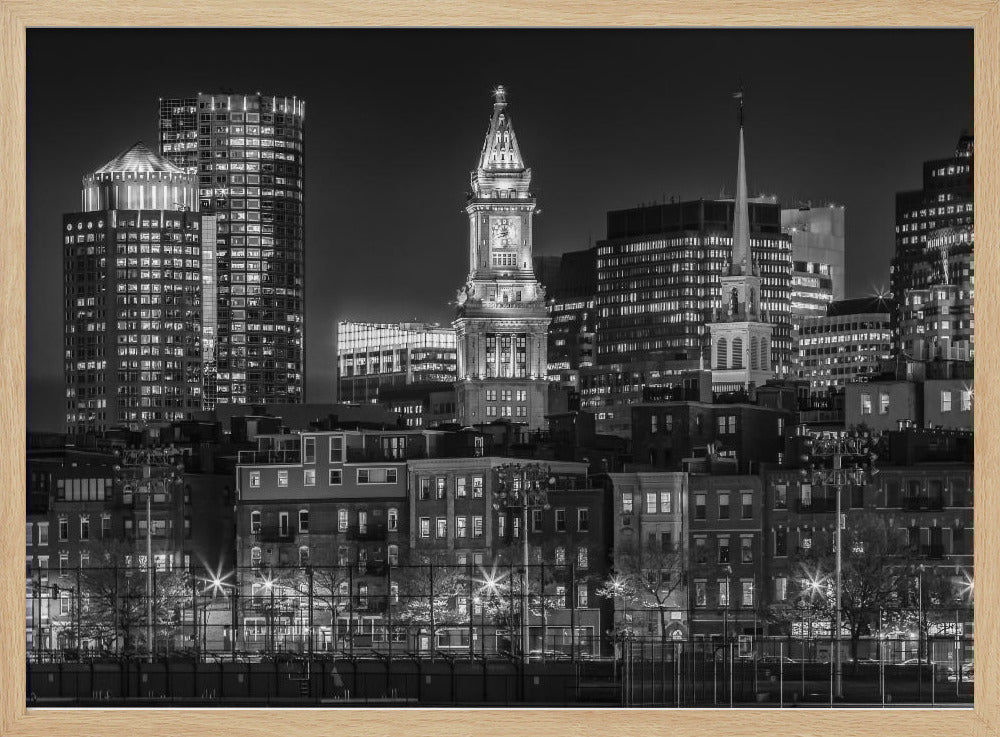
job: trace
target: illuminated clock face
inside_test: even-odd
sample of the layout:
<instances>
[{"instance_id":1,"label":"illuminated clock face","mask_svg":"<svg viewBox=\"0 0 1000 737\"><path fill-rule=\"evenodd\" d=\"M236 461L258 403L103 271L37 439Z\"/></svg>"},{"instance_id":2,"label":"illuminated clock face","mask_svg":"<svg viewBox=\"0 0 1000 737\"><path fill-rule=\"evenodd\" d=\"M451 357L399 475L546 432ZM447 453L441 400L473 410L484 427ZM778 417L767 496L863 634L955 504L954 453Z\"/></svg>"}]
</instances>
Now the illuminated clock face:
<instances>
[{"instance_id":1,"label":"illuminated clock face","mask_svg":"<svg viewBox=\"0 0 1000 737\"><path fill-rule=\"evenodd\" d=\"M502 216L492 216L490 219L490 242L491 248L515 248L520 242L519 226L521 221L517 218Z\"/></svg>"}]
</instances>

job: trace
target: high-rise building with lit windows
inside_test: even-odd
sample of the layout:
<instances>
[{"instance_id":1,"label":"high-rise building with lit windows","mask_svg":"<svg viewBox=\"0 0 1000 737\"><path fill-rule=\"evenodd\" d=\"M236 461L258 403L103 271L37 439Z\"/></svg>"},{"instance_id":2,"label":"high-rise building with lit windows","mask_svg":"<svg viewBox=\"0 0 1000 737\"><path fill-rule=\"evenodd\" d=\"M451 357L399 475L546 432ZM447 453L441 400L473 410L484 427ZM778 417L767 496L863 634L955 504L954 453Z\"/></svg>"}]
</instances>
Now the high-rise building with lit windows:
<instances>
[{"instance_id":1,"label":"high-rise building with lit windows","mask_svg":"<svg viewBox=\"0 0 1000 737\"><path fill-rule=\"evenodd\" d=\"M202 408L202 279L215 265L202 266L202 236L213 217L201 215L194 176L137 143L83 178L81 211L63 215L64 291L64 334L67 431L72 434L99 432L118 425L140 426L186 419Z\"/></svg>"},{"instance_id":2,"label":"high-rise building with lit windows","mask_svg":"<svg viewBox=\"0 0 1000 737\"><path fill-rule=\"evenodd\" d=\"M798 376L809 382L811 395L819 399L833 391L841 391L849 383L869 380L879 375L883 362L891 356L891 334L889 322L891 302L879 297L835 301L829 305L827 315L804 318L799 330L798 347Z\"/></svg>"},{"instance_id":3,"label":"high-rise building with lit windows","mask_svg":"<svg viewBox=\"0 0 1000 737\"><path fill-rule=\"evenodd\" d=\"M667 362L687 357L697 363L703 351L708 362L708 324L723 305L720 279L730 261L733 242L734 200L697 200L686 202L654 205L607 213L607 238L597 244L596 365L617 365L661 359ZM759 304L773 326L771 345L773 365L787 364L791 349L791 239L781 230L780 204L749 200L748 205L748 236L761 281Z\"/></svg>"},{"instance_id":4,"label":"high-rise building with lit windows","mask_svg":"<svg viewBox=\"0 0 1000 737\"><path fill-rule=\"evenodd\" d=\"M533 430L544 428L548 402L547 359L547 331L549 323L544 290L532 271L533 219L536 202L530 191L531 169L526 166L513 129L504 87L496 87L493 110L478 165L471 173L471 191L466 206L469 222L469 277L458 293L455 326L458 343L456 397L458 422L470 426L505 418Z\"/></svg>"},{"instance_id":5,"label":"high-rise building with lit windows","mask_svg":"<svg viewBox=\"0 0 1000 737\"><path fill-rule=\"evenodd\" d=\"M901 348L901 324L905 307L905 297L908 290L925 289L935 283L939 272L940 250L935 243L930 242L934 234L946 229L973 225L974 141L972 135L962 135L959 139L953 155L949 158L925 161L923 165L923 186L920 190L897 192L896 199L895 251L891 266L891 288L894 300L892 315L894 346L897 350Z\"/></svg>"},{"instance_id":6,"label":"high-rise building with lit windows","mask_svg":"<svg viewBox=\"0 0 1000 737\"><path fill-rule=\"evenodd\" d=\"M401 388L405 386L454 382L456 375L456 336L453 327L443 327L436 323L375 323L340 321L337 328L338 380L338 400L342 402L377 402L380 397L380 390Z\"/></svg>"},{"instance_id":7,"label":"high-rise building with lit windows","mask_svg":"<svg viewBox=\"0 0 1000 737\"><path fill-rule=\"evenodd\" d=\"M196 176L201 209L215 211L217 218L214 246L217 270L215 289L216 326L212 354L206 357L206 386L209 390L208 403L298 403L304 401L304 141L303 137L304 101L294 97L253 94L200 94L187 98L161 99L159 105L160 150L163 156Z\"/></svg>"},{"instance_id":8,"label":"high-rise building with lit windows","mask_svg":"<svg viewBox=\"0 0 1000 737\"><path fill-rule=\"evenodd\" d=\"M845 209L843 205L830 204L823 206L809 206L781 209L781 229L791 237L792 254L791 319L793 331L798 329L804 318L825 316L831 302L845 299Z\"/></svg>"}]
</instances>

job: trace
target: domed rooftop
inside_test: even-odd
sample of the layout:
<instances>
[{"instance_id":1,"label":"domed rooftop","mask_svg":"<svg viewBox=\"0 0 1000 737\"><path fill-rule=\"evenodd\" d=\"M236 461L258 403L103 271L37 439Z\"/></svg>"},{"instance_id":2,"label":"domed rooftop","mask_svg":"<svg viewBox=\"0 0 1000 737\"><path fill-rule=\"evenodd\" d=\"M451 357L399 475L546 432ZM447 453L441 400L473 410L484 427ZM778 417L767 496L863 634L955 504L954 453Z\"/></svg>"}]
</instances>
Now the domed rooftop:
<instances>
[{"instance_id":1,"label":"domed rooftop","mask_svg":"<svg viewBox=\"0 0 1000 737\"><path fill-rule=\"evenodd\" d=\"M185 171L161 156L152 152L141 141L136 143L128 149L120 153L101 167L94 171L94 175L118 173L138 173L185 174Z\"/></svg>"}]
</instances>

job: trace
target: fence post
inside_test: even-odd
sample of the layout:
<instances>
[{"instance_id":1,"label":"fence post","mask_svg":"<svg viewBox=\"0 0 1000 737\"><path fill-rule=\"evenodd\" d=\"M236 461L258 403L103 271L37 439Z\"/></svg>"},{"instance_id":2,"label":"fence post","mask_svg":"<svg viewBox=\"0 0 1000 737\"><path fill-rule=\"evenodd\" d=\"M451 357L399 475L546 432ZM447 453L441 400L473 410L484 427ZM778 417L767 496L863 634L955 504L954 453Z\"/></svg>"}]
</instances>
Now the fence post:
<instances>
[{"instance_id":1,"label":"fence post","mask_svg":"<svg viewBox=\"0 0 1000 737\"><path fill-rule=\"evenodd\" d=\"M82 600L81 577L81 566L77 566L76 585L76 631L75 644L79 654L82 649L82 631L81 618Z\"/></svg>"},{"instance_id":2,"label":"fence post","mask_svg":"<svg viewBox=\"0 0 1000 737\"><path fill-rule=\"evenodd\" d=\"M783 708L783 698L784 694L783 683L784 649L784 643L779 641L779 708Z\"/></svg>"},{"instance_id":3,"label":"fence post","mask_svg":"<svg viewBox=\"0 0 1000 737\"><path fill-rule=\"evenodd\" d=\"M353 566L348 562L349 592L348 595L348 630L346 634L350 656L353 660L354 651L353 632L354 626L353 622L354 604L353 571ZM355 673L356 671L356 663L355 665Z\"/></svg>"},{"instance_id":4,"label":"fence post","mask_svg":"<svg viewBox=\"0 0 1000 737\"><path fill-rule=\"evenodd\" d=\"M576 579L576 562L574 558L570 564L570 574L571 584L569 588L571 599L571 607L570 611L571 621L571 637L572 659L575 663L576 657L576 606L577 602Z\"/></svg>"}]
</instances>

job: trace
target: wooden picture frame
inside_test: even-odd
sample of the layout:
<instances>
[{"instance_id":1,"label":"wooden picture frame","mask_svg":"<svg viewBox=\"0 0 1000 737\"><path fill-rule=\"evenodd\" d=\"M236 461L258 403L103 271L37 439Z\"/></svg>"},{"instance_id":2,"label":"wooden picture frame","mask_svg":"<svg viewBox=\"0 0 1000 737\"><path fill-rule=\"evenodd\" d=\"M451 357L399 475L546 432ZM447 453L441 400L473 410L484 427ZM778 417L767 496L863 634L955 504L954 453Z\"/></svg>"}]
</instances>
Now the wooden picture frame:
<instances>
[{"instance_id":1,"label":"wooden picture frame","mask_svg":"<svg viewBox=\"0 0 1000 737\"><path fill-rule=\"evenodd\" d=\"M0 569L0 734L15 736L271 734L403 734L407 735L472 734L497 730L509 735L589 734L758 735L1000 735L1000 621L991 610L1000 605L1000 496L989 482L999 477L997 444L1000 412L994 412L998 388L987 376L978 389L975 525L979 532L975 556L978 575L975 706L971 709L875 709L657 710L319 709L274 710L242 709L25 709L22 554L25 475L26 297L25 286L26 28L38 26L428 26L579 26L970 27L974 29L976 170L975 174L976 222L980 245L979 326L981 363L990 366L998 357L997 345L982 338L997 328L997 249L1000 244L1000 7L1000 0L957 0L881 3L858 0L789 0L776 4L723 0L695 3L683 0L651 0L643 3L606 0L464 4L456 1L383 3L300 0L287 4L264 0L179 0L133 3L74 0L0 0L0 160L3 164L0 185L0 435L3 452L0 493L0 548L4 564Z\"/></svg>"}]
</instances>

